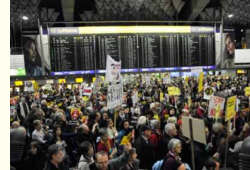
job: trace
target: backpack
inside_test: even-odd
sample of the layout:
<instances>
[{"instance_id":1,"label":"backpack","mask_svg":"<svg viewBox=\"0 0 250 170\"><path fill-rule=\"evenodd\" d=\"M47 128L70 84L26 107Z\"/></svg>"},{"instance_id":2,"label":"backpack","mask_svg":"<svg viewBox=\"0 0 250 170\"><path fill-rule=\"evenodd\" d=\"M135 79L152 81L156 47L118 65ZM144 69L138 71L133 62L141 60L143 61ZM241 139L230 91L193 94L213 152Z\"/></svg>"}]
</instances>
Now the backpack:
<instances>
[{"instance_id":1,"label":"backpack","mask_svg":"<svg viewBox=\"0 0 250 170\"><path fill-rule=\"evenodd\" d=\"M155 165L152 166L152 170L161 170L163 165L164 160L162 160L164 159L160 160L153 164Z\"/></svg>"}]
</instances>

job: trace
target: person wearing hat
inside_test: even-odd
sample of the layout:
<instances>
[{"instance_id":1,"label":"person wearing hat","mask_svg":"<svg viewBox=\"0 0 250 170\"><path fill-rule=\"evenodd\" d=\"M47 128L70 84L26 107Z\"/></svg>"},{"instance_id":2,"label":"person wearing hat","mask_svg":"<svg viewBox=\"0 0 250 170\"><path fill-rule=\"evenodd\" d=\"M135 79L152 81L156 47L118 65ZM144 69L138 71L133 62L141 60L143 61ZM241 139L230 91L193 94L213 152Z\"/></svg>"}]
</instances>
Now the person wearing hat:
<instances>
[{"instance_id":1,"label":"person wearing hat","mask_svg":"<svg viewBox=\"0 0 250 170\"><path fill-rule=\"evenodd\" d=\"M151 128L148 126L145 125L141 127L141 135L136 139L135 144L136 149L138 156L139 161L140 159L140 168L143 169L151 169L151 168L153 164L155 159L154 146L154 145L150 143L151 132Z\"/></svg>"}]
</instances>

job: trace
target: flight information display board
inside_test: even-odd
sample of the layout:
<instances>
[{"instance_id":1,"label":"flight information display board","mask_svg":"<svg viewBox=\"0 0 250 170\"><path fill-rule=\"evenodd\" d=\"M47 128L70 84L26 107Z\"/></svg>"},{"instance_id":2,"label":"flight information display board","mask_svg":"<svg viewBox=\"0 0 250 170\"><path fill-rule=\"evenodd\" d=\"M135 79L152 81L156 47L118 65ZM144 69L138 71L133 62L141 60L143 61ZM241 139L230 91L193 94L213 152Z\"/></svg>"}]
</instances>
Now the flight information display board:
<instances>
[{"instance_id":1,"label":"flight information display board","mask_svg":"<svg viewBox=\"0 0 250 170\"><path fill-rule=\"evenodd\" d=\"M51 56L51 62L52 70L55 71L61 71L82 70L86 70L95 69L95 38L92 36L73 36L66 35L62 36L51 36L50 42Z\"/></svg>"},{"instance_id":2,"label":"flight information display board","mask_svg":"<svg viewBox=\"0 0 250 170\"><path fill-rule=\"evenodd\" d=\"M186 66L204 66L215 65L215 60L214 33L210 32L199 32L195 33L189 32L191 33L137 33L133 34L129 33L111 34L100 34L54 35L50 36L51 65L52 71L65 71L88 70L100 70L106 68L106 56L109 55L117 61L122 60L122 69L139 68L177 67Z\"/></svg>"}]
</instances>

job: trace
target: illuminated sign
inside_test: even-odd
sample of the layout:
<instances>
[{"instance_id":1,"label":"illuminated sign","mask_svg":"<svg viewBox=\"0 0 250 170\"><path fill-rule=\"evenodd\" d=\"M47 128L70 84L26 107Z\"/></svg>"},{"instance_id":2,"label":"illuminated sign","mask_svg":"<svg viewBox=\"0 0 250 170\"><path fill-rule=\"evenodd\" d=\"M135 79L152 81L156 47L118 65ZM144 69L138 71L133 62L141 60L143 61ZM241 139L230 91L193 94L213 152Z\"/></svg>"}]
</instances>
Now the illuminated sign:
<instances>
[{"instance_id":1,"label":"illuminated sign","mask_svg":"<svg viewBox=\"0 0 250 170\"><path fill-rule=\"evenodd\" d=\"M245 74L246 73L245 70L237 70L237 74Z\"/></svg>"},{"instance_id":2,"label":"illuminated sign","mask_svg":"<svg viewBox=\"0 0 250 170\"><path fill-rule=\"evenodd\" d=\"M58 79L58 82L59 84L66 83L66 79Z\"/></svg>"},{"instance_id":3,"label":"illuminated sign","mask_svg":"<svg viewBox=\"0 0 250 170\"><path fill-rule=\"evenodd\" d=\"M150 68L132 69L121 69L122 74L123 73L125 73L132 72L130 73L141 72L157 72L174 71L181 71L183 70L188 71L192 71L190 70L194 67L168 67L164 68ZM69 71L55 72L51 72L52 77L53 76L60 75L70 75L87 74L96 74L94 73L101 74L106 73L106 70L95 70L97 71L92 70L88 70L86 71ZM202 68L204 70L210 69L215 69L215 66L203 66L199 68Z\"/></svg>"},{"instance_id":4,"label":"illuminated sign","mask_svg":"<svg viewBox=\"0 0 250 170\"><path fill-rule=\"evenodd\" d=\"M207 33L214 32L214 27L210 27L192 26L88 26L84 27L58 27L50 28L48 32L52 35L62 35L71 34L75 35L82 34L129 34L134 33L138 34L143 33Z\"/></svg>"},{"instance_id":5,"label":"illuminated sign","mask_svg":"<svg viewBox=\"0 0 250 170\"><path fill-rule=\"evenodd\" d=\"M82 83L83 82L83 78L75 78L75 82L78 83Z\"/></svg>"},{"instance_id":6,"label":"illuminated sign","mask_svg":"<svg viewBox=\"0 0 250 170\"><path fill-rule=\"evenodd\" d=\"M15 86L23 86L23 81L15 81L14 85L15 83Z\"/></svg>"}]
</instances>

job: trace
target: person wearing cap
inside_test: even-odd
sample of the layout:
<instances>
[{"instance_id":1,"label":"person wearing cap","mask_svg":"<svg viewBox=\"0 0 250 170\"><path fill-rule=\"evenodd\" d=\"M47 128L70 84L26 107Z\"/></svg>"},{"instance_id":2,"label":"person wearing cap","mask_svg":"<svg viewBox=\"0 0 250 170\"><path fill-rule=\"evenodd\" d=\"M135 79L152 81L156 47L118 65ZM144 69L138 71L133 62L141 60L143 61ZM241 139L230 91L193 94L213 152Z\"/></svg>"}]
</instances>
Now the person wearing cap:
<instances>
[{"instance_id":1,"label":"person wearing cap","mask_svg":"<svg viewBox=\"0 0 250 170\"><path fill-rule=\"evenodd\" d=\"M140 161L140 168L143 169L151 169L151 168L153 164L155 159L154 146L154 145L150 143L151 132L151 128L148 126L145 125L141 127L141 135L136 139L135 144L136 150L138 154L138 158Z\"/></svg>"}]
</instances>

